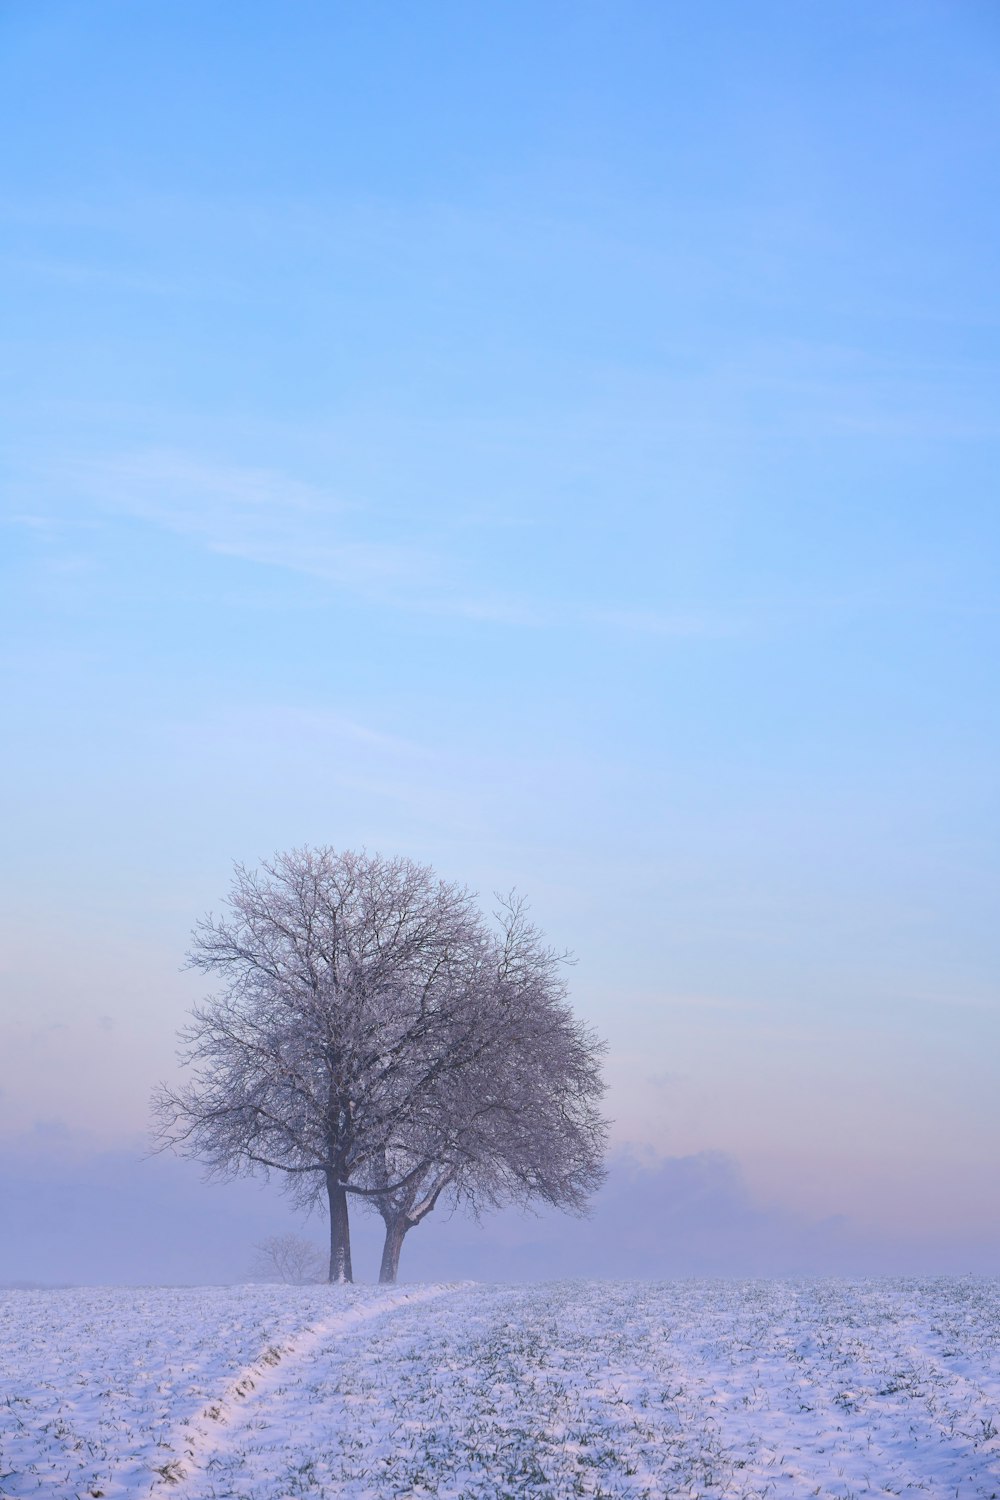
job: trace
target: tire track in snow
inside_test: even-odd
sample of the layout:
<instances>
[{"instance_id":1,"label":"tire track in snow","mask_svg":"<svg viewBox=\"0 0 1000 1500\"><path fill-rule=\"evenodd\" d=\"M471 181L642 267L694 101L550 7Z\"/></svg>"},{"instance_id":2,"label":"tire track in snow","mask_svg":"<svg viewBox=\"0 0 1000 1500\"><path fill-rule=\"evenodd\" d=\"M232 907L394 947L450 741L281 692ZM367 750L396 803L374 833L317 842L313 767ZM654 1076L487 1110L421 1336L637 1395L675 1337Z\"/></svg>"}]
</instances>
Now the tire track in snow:
<instances>
[{"instance_id":1,"label":"tire track in snow","mask_svg":"<svg viewBox=\"0 0 1000 1500\"><path fill-rule=\"evenodd\" d=\"M280 1378L326 1339L356 1328L360 1324L384 1316L396 1308L435 1299L468 1284L442 1284L382 1296L304 1328L300 1334L280 1345L270 1345L257 1361L241 1370L219 1398L209 1402L198 1416L178 1429L167 1446L180 1453L157 1466L150 1495L182 1497L193 1479L203 1471L210 1459L227 1448L227 1438L235 1420L242 1420L251 1402L267 1394Z\"/></svg>"}]
</instances>

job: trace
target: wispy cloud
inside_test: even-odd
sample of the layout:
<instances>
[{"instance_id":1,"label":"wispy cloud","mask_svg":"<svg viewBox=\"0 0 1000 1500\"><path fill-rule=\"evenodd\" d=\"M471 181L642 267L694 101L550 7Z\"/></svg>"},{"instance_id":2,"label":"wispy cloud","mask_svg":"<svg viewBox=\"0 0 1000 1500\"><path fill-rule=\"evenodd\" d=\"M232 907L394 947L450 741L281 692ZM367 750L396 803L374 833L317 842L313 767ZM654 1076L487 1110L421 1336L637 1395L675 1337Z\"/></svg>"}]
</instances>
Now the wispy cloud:
<instances>
[{"instance_id":1,"label":"wispy cloud","mask_svg":"<svg viewBox=\"0 0 1000 1500\"><path fill-rule=\"evenodd\" d=\"M567 598L538 599L479 578L476 558L456 554L454 547L468 527L449 525L425 537L407 533L407 520L272 469L218 463L170 449L149 449L111 459L74 464L71 477L100 513L140 522L185 539L211 553L315 579L392 608L522 628L569 627L638 634L672 640L723 640L747 633L746 618L699 610L581 605ZM476 528L510 523L506 514L478 511L473 517ZM25 515L24 525L45 525L43 519ZM510 524L527 525L520 515Z\"/></svg>"},{"instance_id":2,"label":"wispy cloud","mask_svg":"<svg viewBox=\"0 0 1000 1500\"><path fill-rule=\"evenodd\" d=\"M86 466L81 475L94 499L102 508L146 522L196 542L215 553L304 574L363 592L406 591L413 596L440 581L441 564L427 549L357 536L366 519L363 508L345 501L334 494L272 470L211 463L169 450L153 450Z\"/></svg>"},{"instance_id":3,"label":"wispy cloud","mask_svg":"<svg viewBox=\"0 0 1000 1500\"><path fill-rule=\"evenodd\" d=\"M470 568L436 544L409 539L391 540L372 534L393 525L393 519L318 486L311 485L274 470L215 463L172 450L157 449L75 466L74 477L103 512L140 521L187 539L213 553L314 578L396 608L502 624L538 627L550 617L530 602L507 594L500 588L478 586Z\"/></svg>"},{"instance_id":4,"label":"wispy cloud","mask_svg":"<svg viewBox=\"0 0 1000 1500\"><path fill-rule=\"evenodd\" d=\"M310 753L327 763L342 765L343 754L349 747L369 758L376 754L388 761L404 764L434 759L434 751L415 740L365 724L347 715L289 704L270 703L254 707L222 708L210 715L172 723L165 731L177 748L189 748L202 755L209 744L228 755L247 745L297 743L309 748Z\"/></svg>"}]
</instances>

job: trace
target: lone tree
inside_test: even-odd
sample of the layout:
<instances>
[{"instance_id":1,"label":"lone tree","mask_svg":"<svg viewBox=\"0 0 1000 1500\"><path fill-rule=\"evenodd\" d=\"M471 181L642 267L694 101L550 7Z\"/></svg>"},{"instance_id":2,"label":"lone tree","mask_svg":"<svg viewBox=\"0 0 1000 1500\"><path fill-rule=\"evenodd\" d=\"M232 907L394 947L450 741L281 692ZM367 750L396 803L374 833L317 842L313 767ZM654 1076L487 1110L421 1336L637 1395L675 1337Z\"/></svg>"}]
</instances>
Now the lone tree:
<instances>
[{"instance_id":1,"label":"lone tree","mask_svg":"<svg viewBox=\"0 0 1000 1500\"><path fill-rule=\"evenodd\" d=\"M438 880L428 867L364 854L305 849L280 855L255 872L238 865L224 916L199 923L188 963L221 981L217 994L196 1007L182 1037L181 1060L192 1072L186 1087L161 1086L153 1098L160 1143L198 1158L219 1176L279 1170L292 1197L304 1207L326 1199L330 1218L329 1279L352 1280L348 1195L374 1198L384 1216L405 1205L404 1220L446 1190L484 1203L533 1191L576 1208L599 1178L603 1127L596 1113L599 1044L574 1022L556 985L539 985L539 974L554 964L520 916L498 934L491 930L466 889ZM547 1106L539 1083L560 1027L590 1059L589 1155L574 1174L559 1165L555 1120L564 1120L563 1146L573 1149L573 1090L556 1081ZM550 1160L548 1177L522 1143L531 1135L534 1112L536 1153Z\"/></svg>"}]
</instances>

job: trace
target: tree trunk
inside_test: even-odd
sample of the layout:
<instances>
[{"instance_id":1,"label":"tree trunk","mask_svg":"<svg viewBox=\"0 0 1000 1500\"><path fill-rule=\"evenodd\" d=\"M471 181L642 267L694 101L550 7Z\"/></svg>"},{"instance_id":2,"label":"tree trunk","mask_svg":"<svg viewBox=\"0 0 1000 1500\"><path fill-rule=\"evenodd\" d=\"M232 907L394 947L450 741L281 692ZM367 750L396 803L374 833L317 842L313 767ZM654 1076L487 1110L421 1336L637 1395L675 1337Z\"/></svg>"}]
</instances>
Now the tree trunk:
<instances>
[{"instance_id":1,"label":"tree trunk","mask_svg":"<svg viewBox=\"0 0 1000 1500\"><path fill-rule=\"evenodd\" d=\"M330 1214L330 1243L329 1282L341 1284L352 1282L349 1214L347 1193L334 1174L330 1174L327 1179Z\"/></svg>"},{"instance_id":2,"label":"tree trunk","mask_svg":"<svg viewBox=\"0 0 1000 1500\"><path fill-rule=\"evenodd\" d=\"M411 1225L403 1214L387 1222L379 1279L381 1284L394 1284L397 1279L399 1258L405 1234Z\"/></svg>"}]
</instances>

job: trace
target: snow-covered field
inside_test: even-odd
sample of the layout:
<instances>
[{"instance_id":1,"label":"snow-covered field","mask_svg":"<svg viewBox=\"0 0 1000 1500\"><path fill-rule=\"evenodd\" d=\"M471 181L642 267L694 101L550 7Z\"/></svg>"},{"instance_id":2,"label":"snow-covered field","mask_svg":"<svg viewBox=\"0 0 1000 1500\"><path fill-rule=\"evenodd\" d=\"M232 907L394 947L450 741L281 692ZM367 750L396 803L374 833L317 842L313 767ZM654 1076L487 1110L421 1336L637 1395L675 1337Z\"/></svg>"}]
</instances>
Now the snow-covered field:
<instances>
[{"instance_id":1,"label":"snow-covered field","mask_svg":"<svg viewBox=\"0 0 1000 1500\"><path fill-rule=\"evenodd\" d=\"M573 1282L517 1287L103 1289L0 1293L0 1496L174 1496L178 1500L280 1500L294 1496L546 1496L759 1497L855 1496L1000 1497L1000 1281L671 1282L662 1284Z\"/></svg>"}]
</instances>

